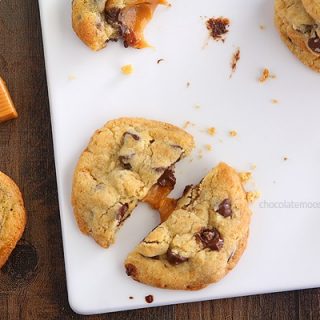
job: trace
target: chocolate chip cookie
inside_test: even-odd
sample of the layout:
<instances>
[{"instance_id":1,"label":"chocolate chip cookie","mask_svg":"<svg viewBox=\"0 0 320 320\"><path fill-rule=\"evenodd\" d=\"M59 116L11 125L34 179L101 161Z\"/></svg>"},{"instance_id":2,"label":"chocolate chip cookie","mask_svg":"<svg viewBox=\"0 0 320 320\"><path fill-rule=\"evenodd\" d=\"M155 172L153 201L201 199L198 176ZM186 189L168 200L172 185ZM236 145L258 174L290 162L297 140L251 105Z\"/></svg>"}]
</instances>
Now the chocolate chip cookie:
<instances>
[{"instance_id":1,"label":"chocolate chip cookie","mask_svg":"<svg viewBox=\"0 0 320 320\"><path fill-rule=\"evenodd\" d=\"M194 146L193 137L183 130L170 124L137 118L121 118L109 122L94 134L88 146L81 156L74 174L72 196L72 202L76 219L82 232L93 237L98 244L107 248L114 242L116 232L122 224L129 216L140 200L150 202L149 191L154 196L163 200L171 191L175 185L174 168L175 164L190 153Z\"/></svg>"},{"instance_id":2,"label":"chocolate chip cookie","mask_svg":"<svg viewBox=\"0 0 320 320\"><path fill-rule=\"evenodd\" d=\"M305 64L314 70L320 73L320 23L312 18L307 12L302 4L301 0L275 0L275 23L280 33L282 39L293 53Z\"/></svg>"},{"instance_id":3,"label":"chocolate chip cookie","mask_svg":"<svg viewBox=\"0 0 320 320\"><path fill-rule=\"evenodd\" d=\"M183 195L177 202L176 207L169 217L146 237L126 259L125 264L127 274L137 281L150 285L162 288L189 290L197 290L205 287L211 283L217 282L229 272L238 262L246 246L248 235L251 214L243 187L238 173L228 165L221 163L215 168L197 185L187 187Z\"/></svg>"},{"instance_id":4,"label":"chocolate chip cookie","mask_svg":"<svg viewBox=\"0 0 320 320\"><path fill-rule=\"evenodd\" d=\"M320 1L318 0L302 0L303 5L306 10L311 17L316 21L320 21Z\"/></svg>"},{"instance_id":5,"label":"chocolate chip cookie","mask_svg":"<svg viewBox=\"0 0 320 320\"><path fill-rule=\"evenodd\" d=\"M130 47L141 48L147 46L143 36L143 31L148 22L152 17L155 10L158 4L166 4L166 0L152 0L148 1L140 0L73 0L72 5L72 25L75 32L82 41L93 50L99 50L105 47L109 41L115 41L122 39L125 47L132 46Z\"/></svg>"},{"instance_id":6,"label":"chocolate chip cookie","mask_svg":"<svg viewBox=\"0 0 320 320\"><path fill-rule=\"evenodd\" d=\"M26 213L21 193L19 189L15 183L7 176L4 173L0 172L0 268L4 265L18 241L21 237L23 233L25 227L26 221Z\"/></svg>"}]
</instances>

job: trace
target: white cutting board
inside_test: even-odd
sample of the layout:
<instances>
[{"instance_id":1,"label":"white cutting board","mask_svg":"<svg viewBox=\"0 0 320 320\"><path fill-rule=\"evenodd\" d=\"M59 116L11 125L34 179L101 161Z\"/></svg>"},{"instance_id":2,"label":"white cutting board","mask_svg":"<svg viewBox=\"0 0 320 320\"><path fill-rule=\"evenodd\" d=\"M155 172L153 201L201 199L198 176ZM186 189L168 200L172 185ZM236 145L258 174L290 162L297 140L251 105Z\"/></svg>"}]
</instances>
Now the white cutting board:
<instances>
[{"instance_id":1,"label":"white cutting board","mask_svg":"<svg viewBox=\"0 0 320 320\"><path fill-rule=\"evenodd\" d=\"M71 0L39 0L40 5L50 102L68 290L70 305L77 313L91 314L171 304L320 286L320 195L320 132L319 75L305 67L292 55L281 41L273 25L273 0L245 0L211 1L172 0L172 8L160 7L146 31L146 37L155 49L124 49L120 43L110 43L108 48L97 53L90 51L74 34L71 27ZM173 291L153 288L136 282L126 276L123 266L124 258L146 234L159 222L157 214L141 204L118 234L116 244L106 250L96 245L92 239L80 233L73 216L70 200L72 175L77 161L93 132L109 120L122 116L138 116L165 121L181 126L186 120L196 124L188 129L195 137L198 147L190 158L177 165L177 196L185 185L198 182L218 161L225 161L241 171L249 170L252 163L256 164L254 179L262 196L254 206L249 245L238 266L219 283L197 292ZM231 25L225 44L209 40L204 17L221 16L230 17ZM242 52L237 70L230 80L230 58L238 46ZM261 84L257 80L264 66L278 77ZM121 75L120 67L131 63L136 71L130 76ZM295 204L286 204L282 201L306 202L314 208L294 208ZM212 137L203 131L212 126L217 129L217 135ZM147 304L144 297L150 294L154 296L154 303ZM229 130L236 130L239 136L232 138L228 136ZM204 149L204 144L211 144L214 149L210 152ZM264 208L268 206L289 206L293 208ZM272 99L280 100L278 104L271 104ZM166 59L157 65L157 59ZM198 158L202 149L202 159Z\"/></svg>"}]
</instances>

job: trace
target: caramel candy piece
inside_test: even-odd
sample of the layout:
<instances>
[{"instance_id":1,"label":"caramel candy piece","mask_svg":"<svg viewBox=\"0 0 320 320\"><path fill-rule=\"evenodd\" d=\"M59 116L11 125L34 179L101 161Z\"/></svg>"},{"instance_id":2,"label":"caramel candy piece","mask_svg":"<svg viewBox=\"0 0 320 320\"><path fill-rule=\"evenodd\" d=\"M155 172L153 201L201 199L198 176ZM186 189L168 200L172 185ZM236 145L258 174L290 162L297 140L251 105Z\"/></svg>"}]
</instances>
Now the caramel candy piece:
<instances>
[{"instance_id":1,"label":"caramel candy piece","mask_svg":"<svg viewBox=\"0 0 320 320\"><path fill-rule=\"evenodd\" d=\"M12 119L17 118L18 115L16 111L13 103L7 88L5 81L0 77L0 122L3 122Z\"/></svg>"}]
</instances>

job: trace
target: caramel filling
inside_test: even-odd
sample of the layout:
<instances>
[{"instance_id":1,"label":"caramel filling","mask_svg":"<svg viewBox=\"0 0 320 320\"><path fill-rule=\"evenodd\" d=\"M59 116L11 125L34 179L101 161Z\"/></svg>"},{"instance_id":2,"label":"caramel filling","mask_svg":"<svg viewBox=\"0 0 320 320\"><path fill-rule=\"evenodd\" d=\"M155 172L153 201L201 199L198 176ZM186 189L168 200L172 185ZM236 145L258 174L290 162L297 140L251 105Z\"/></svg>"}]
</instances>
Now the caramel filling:
<instances>
[{"instance_id":1,"label":"caramel filling","mask_svg":"<svg viewBox=\"0 0 320 320\"><path fill-rule=\"evenodd\" d=\"M126 6L122 9L120 9L117 19L120 25L123 39L125 47L144 48L149 46L144 37L144 30L149 21L152 19L154 11L159 4L168 4L165 0L130 0L126 2ZM113 4L114 0L109 0L106 4L106 11L109 11L114 8Z\"/></svg>"},{"instance_id":2,"label":"caramel filling","mask_svg":"<svg viewBox=\"0 0 320 320\"><path fill-rule=\"evenodd\" d=\"M161 222L165 222L170 215L175 209L177 204L177 202L175 199L167 198L168 194L172 191L172 188L165 186L163 187L157 184L150 189L150 190L146 196L143 200L143 201L147 203L153 208L159 211L161 220Z\"/></svg>"}]
</instances>

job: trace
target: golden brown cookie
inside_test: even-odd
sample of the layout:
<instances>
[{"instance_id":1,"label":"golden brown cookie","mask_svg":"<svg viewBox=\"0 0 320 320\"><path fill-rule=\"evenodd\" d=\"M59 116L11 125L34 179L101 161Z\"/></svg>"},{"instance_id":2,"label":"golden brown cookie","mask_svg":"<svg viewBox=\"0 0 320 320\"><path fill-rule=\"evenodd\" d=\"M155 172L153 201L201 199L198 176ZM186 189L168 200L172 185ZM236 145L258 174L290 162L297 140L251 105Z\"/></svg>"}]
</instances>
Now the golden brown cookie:
<instances>
[{"instance_id":1,"label":"golden brown cookie","mask_svg":"<svg viewBox=\"0 0 320 320\"><path fill-rule=\"evenodd\" d=\"M94 134L88 146L80 158L74 174L72 200L75 216L81 231L93 237L97 243L104 247L108 247L114 242L115 234L121 225L129 216L140 200L148 202L148 195L151 191L163 199L169 194L175 185L174 166L179 160L190 154L194 146L193 137L182 129L166 123L138 118L121 118L116 120L109 121L105 126Z\"/></svg>"},{"instance_id":2,"label":"golden brown cookie","mask_svg":"<svg viewBox=\"0 0 320 320\"><path fill-rule=\"evenodd\" d=\"M280 33L282 39L288 47L303 63L316 71L320 72L320 28L316 21L306 12L302 4L301 0L275 0L275 23Z\"/></svg>"},{"instance_id":3,"label":"golden brown cookie","mask_svg":"<svg viewBox=\"0 0 320 320\"><path fill-rule=\"evenodd\" d=\"M18 241L21 237L23 233L25 227L26 221L26 213L23 202L22 196L19 189L15 183L7 176L4 173L0 172L0 268L4 265Z\"/></svg>"},{"instance_id":4,"label":"golden brown cookie","mask_svg":"<svg viewBox=\"0 0 320 320\"><path fill-rule=\"evenodd\" d=\"M197 290L205 287L210 284L218 281L228 273L238 262L246 246L248 236L251 214L243 187L238 173L228 165L221 163L215 168L196 186L190 186L186 188L183 195L178 201L175 209L165 222L161 224L146 237L126 259L125 264L127 274L137 281L150 285L162 288L186 290Z\"/></svg>"},{"instance_id":5,"label":"golden brown cookie","mask_svg":"<svg viewBox=\"0 0 320 320\"><path fill-rule=\"evenodd\" d=\"M318 0L302 0L303 5L305 9L308 13L314 20L319 22L320 20L320 1Z\"/></svg>"},{"instance_id":6,"label":"golden brown cookie","mask_svg":"<svg viewBox=\"0 0 320 320\"><path fill-rule=\"evenodd\" d=\"M109 41L116 41L122 38L125 47L132 46L130 47L141 48L148 46L143 37L143 31L147 24L152 18L154 12L158 4L166 4L166 0L152 0L148 1L142 0L73 0L72 5L72 25L74 30L80 39L88 46L95 51L104 48Z\"/></svg>"}]
</instances>

